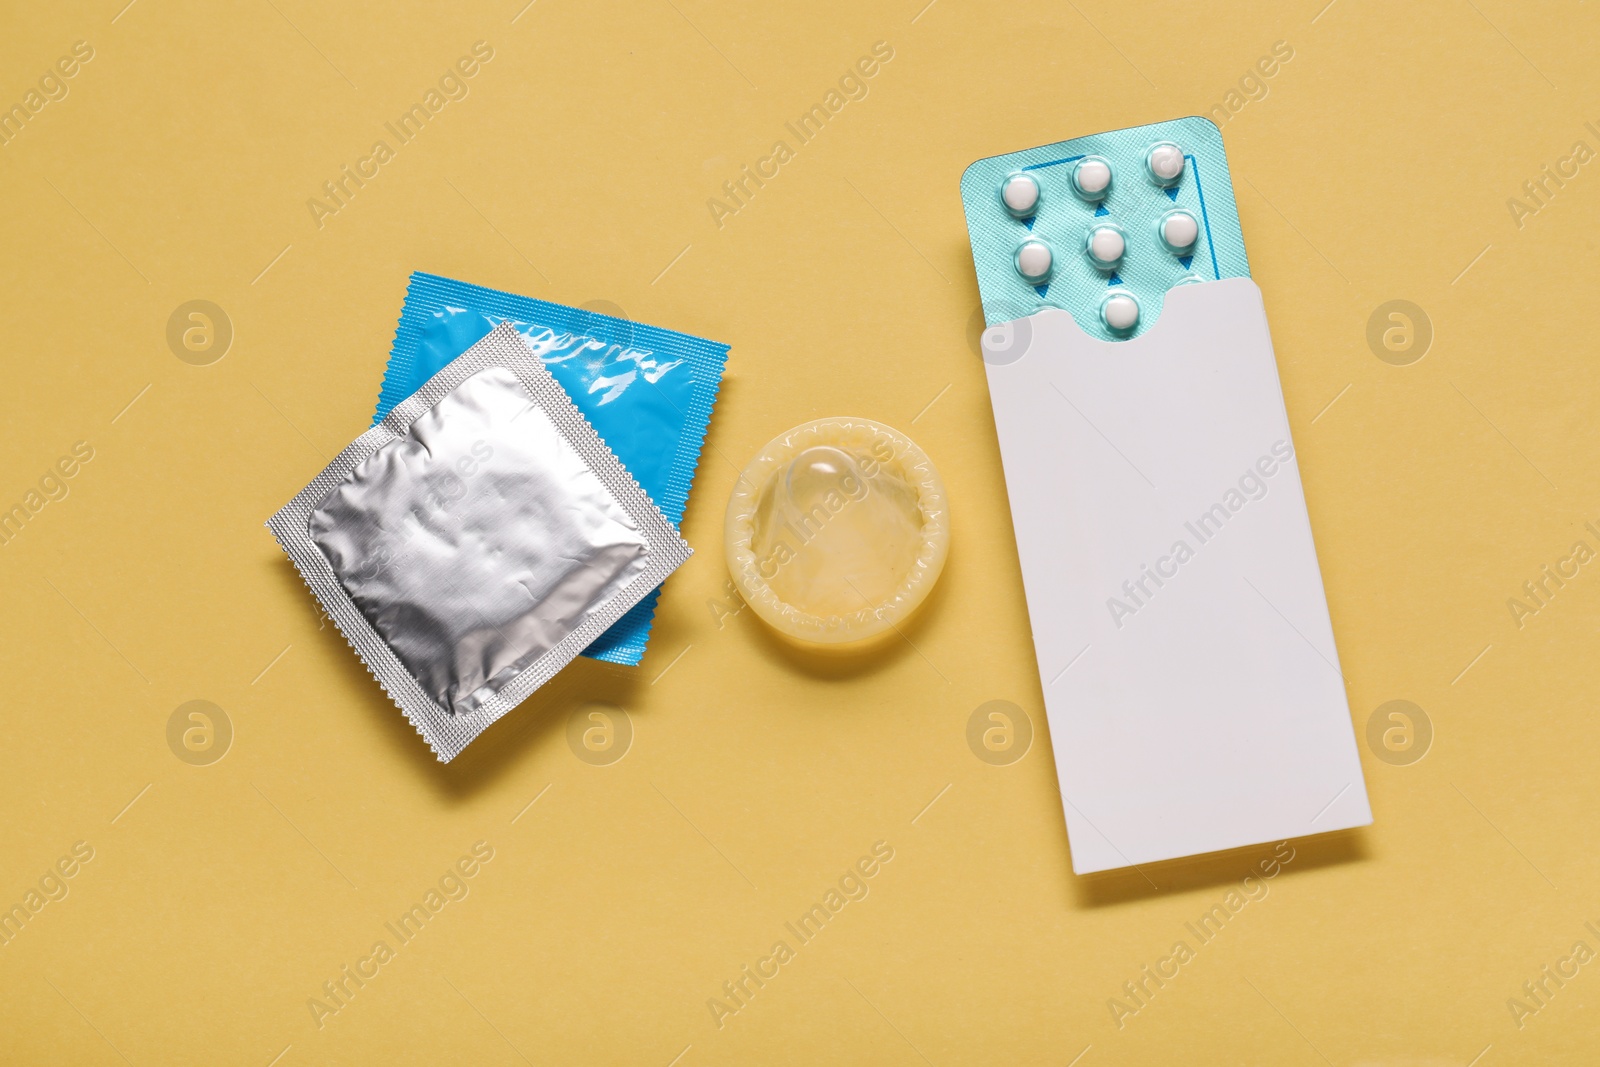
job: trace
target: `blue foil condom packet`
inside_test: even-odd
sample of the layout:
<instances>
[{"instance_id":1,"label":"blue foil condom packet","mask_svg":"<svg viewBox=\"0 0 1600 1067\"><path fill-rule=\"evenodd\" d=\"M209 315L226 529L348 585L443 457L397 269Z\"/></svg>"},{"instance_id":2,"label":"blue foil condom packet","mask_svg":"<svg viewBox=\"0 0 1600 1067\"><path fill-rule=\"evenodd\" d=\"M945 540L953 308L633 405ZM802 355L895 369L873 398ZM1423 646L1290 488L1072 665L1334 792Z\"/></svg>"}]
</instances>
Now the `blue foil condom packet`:
<instances>
[{"instance_id":1,"label":"blue foil condom packet","mask_svg":"<svg viewBox=\"0 0 1600 1067\"><path fill-rule=\"evenodd\" d=\"M645 492L674 526L681 523L730 346L682 333L415 271L411 276L373 421L375 425L439 371L504 322L510 323ZM634 666L643 658L660 590L651 592L582 652L586 657Z\"/></svg>"}]
</instances>

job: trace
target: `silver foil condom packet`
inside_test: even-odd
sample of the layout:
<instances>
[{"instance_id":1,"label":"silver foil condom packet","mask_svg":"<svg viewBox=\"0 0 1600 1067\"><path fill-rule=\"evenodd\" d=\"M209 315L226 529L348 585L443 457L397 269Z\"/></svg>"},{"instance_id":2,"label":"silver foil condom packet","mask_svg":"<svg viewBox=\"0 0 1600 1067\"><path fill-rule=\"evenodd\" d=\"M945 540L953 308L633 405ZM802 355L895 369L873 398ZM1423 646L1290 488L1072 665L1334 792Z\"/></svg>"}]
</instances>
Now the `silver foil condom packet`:
<instances>
[{"instance_id":1,"label":"silver foil condom packet","mask_svg":"<svg viewBox=\"0 0 1600 1067\"><path fill-rule=\"evenodd\" d=\"M350 445L266 524L318 600L371 672L444 763L458 755L477 735L540 687L688 558L691 549L603 442L515 330L504 323L451 363Z\"/></svg>"}]
</instances>

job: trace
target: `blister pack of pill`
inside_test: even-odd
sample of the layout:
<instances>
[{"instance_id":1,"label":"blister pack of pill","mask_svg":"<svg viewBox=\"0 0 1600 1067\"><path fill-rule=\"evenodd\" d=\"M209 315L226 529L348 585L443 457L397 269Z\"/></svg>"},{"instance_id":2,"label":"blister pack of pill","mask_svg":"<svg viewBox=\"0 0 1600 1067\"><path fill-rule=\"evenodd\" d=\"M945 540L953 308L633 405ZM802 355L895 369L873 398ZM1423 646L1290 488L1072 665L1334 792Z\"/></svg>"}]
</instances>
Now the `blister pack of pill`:
<instances>
[{"instance_id":1,"label":"blister pack of pill","mask_svg":"<svg viewBox=\"0 0 1600 1067\"><path fill-rule=\"evenodd\" d=\"M976 161L963 175L961 189L987 325L1011 321L1046 306L1066 309L1091 336L1121 340L1141 334L1159 318L1167 292L1178 285L1250 275L1221 134L1207 118L1191 117L1084 137Z\"/></svg>"},{"instance_id":2,"label":"blister pack of pill","mask_svg":"<svg viewBox=\"0 0 1600 1067\"><path fill-rule=\"evenodd\" d=\"M1251 279L1221 134L1207 119L1184 118L982 159L966 170L961 185L984 312L983 355L1074 871L1084 874L1368 824L1371 819L1333 632L1261 293Z\"/></svg>"}]
</instances>

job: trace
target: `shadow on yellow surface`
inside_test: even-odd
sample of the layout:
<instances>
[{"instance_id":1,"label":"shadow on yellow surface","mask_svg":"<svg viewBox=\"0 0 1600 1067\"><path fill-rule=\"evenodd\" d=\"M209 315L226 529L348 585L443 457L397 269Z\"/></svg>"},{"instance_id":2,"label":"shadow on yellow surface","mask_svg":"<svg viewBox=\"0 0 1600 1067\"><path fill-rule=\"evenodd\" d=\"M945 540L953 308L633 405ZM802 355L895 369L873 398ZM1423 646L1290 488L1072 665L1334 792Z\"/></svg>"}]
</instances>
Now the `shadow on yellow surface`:
<instances>
[{"instance_id":1,"label":"shadow on yellow surface","mask_svg":"<svg viewBox=\"0 0 1600 1067\"><path fill-rule=\"evenodd\" d=\"M1131 903L1159 896L1236 883L1248 875L1260 876L1256 862L1272 854L1274 843L1267 843L1074 878L1078 906L1092 908ZM1366 862L1369 858L1367 839L1369 827L1289 840L1294 859L1281 865L1277 876L1297 876L1306 872L1338 864Z\"/></svg>"}]
</instances>

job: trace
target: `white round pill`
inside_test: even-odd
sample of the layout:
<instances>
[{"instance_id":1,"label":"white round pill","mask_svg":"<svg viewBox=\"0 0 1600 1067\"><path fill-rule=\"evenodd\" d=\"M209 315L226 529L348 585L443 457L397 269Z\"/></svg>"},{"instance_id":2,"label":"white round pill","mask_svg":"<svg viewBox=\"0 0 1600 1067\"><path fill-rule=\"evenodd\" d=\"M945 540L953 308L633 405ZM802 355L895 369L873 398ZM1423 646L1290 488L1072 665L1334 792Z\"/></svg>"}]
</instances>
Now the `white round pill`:
<instances>
[{"instance_id":1,"label":"white round pill","mask_svg":"<svg viewBox=\"0 0 1600 1067\"><path fill-rule=\"evenodd\" d=\"M1031 283L1040 282L1050 274L1053 261L1051 250L1043 241L1033 239L1023 242L1016 253L1015 262L1019 274Z\"/></svg>"},{"instance_id":2,"label":"white round pill","mask_svg":"<svg viewBox=\"0 0 1600 1067\"><path fill-rule=\"evenodd\" d=\"M1019 173L1008 176L1001 189L1002 201L1008 212L1017 217L1024 218L1032 214L1038 203L1040 195L1040 189L1037 182L1030 174Z\"/></svg>"},{"instance_id":3,"label":"white round pill","mask_svg":"<svg viewBox=\"0 0 1600 1067\"><path fill-rule=\"evenodd\" d=\"M1137 324L1139 317L1139 306L1133 295L1123 292L1116 292L1107 297L1101 305L1102 318L1108 328L1118 332L1130 330Z\"/></svg>"},{"instance_id":4,"label":"white round pill","mask_svg":"<svg viewBox=\"0 0 1600 1067\"><path fill-rule=\"evenodd\" d=\"M1152 176L1160 183L1169 184L1176 182L1183 173L1185 162L1182 150L1178 145L1170 142L1160 142L1150 148L1147 155L1147 165Z\"/></svg>"},{"instance_id":5,"label":"white round pill","mask_svg":"<svg viewBox=\"0 0 1600 1067\"><path fill-rule=\"evenodd\" d=\"M1176 254L1185 254L1192 248L1197 240L1199 231L1198 222L1192 214L1183 210L1177 210L1168 213L1160 222L1160 236L1165 245Z\"/></svg>"},{"instance_id":6,"label":"white round pill","mask_svg":"<svg viewBox=\"0 0 1600 1067\"><path fill-rule=\"evenodd\" d=\"M1094 200L1103 196L1111 182L1111 170L1107 161L1099 157L1088 156L1078 162L1072 173L1071 178L1075 190L1084 198Z\"/></svg>"},{"instance_id":7,"label":"white round pill","mask_svg":"<svg viewBox=\"0 0 1600 1067\"><path fill-rule=\"evenodd\" d=\"M1125 252L1125 238L1119 227L1112 225L1101 225L1092 229L1088 236L1086 249L1090 258L1097 266L1108 269L1116 266L1121 260Z\"/></svg>"}]
</instances>

